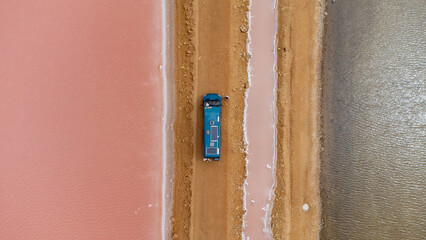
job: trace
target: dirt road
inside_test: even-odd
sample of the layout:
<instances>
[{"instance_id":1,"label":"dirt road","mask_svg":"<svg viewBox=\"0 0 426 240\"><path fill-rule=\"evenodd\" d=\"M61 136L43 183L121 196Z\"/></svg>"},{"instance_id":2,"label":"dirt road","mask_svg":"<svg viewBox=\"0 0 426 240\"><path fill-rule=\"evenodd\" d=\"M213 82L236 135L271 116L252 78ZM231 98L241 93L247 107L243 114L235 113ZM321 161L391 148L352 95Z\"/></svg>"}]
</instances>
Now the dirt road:
<instances>
[{"instance_id":1,"label":"dirt road","mask_svg":"<svg viewBox=\"0 0 426 240\"><path fill-rule=\"evenodd\" d=\"M247 64L248 56L246 49L248 25L247 20L248 0L175 0L175 71L176 111L174 129L174 150L175 170L172 221L172 239L241 239L243 208L243 192L242 188L245 177L245 150L243 132L244 96L248 86L247 77ZM320 49L318 43L320 34L318 26L320 7L319 1L301 0L280 0L278 4L278 41L277 52L278 56L277 109L277 147L276 186L274 206L272 214L272 228L275 239L318 239L320 223L319 196L319 139L317 135L319 124L318 106L319 100L318 73ZM222 123L222 156L219 162L206 163L202 161L202 113L201 102L203 95L212 91L230 97L228 101L224 101ZM310 209L302 212L302 207L306 203Z\"/></svg>"},{"instance_id":2,"label":"dirt road","mask_svg":"<svg viewBox=\"0 0 426 240\"><path fill-rule=\"evenodd\" d=\"M177 111L175 122L175 187L172 225L173 231L172 236L176 239L240 239L242 227L243 203L243 198L242 186L245 174L245 157L243 137L243 126L244 96L247 85L247 56L246 51L247 27L246 16L248 1L242 0L233 0L203 1L177 1L175 9L176 39L175 51L176 57L175 69L176 67ZM201 102L204 95L209 92L218 93L223 97L229 95L229 100L223 102L222 115L222 156L219 162L206 163L202 161L202 126L203 120Z\"/></svg>"}]
</instances>

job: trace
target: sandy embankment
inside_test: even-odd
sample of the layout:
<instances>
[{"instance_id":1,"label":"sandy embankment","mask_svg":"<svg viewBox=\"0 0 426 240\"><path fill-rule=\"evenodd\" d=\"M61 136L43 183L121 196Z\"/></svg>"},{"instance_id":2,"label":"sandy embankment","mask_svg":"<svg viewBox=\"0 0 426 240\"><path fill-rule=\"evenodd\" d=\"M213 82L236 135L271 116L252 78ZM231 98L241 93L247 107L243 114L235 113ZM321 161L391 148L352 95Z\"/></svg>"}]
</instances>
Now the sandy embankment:
<instances>
[{"instance_id":1,"label":"sandy embankment","mask_svg":"<svg viewBox=\"0 0 426 240\"><path fill-rule=\"evenodd\" d=\"M320 149L319 130L319 101L320 97L319 86L319 75L322 29L322 2L307 0L279 0L278 5L277 68L278 73L277 92L277 155L275 199L272 214L272 227L275 239L318 239L320 227L319 168L319 153ZM304 204L308 208L307 212L301 208Z\"/></svg>"}]
</instances>

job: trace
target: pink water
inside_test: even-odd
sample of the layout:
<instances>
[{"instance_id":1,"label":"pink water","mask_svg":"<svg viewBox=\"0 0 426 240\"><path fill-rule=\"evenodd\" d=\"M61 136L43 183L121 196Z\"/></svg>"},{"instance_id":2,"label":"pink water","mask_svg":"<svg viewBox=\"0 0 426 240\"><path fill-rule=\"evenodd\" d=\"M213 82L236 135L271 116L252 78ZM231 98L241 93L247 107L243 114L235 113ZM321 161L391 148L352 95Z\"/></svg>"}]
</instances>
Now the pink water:
<instances>
[{"instance_id":1,"label":"pink water","mask_svg":"<svg viewBox=\"0 0 426 240\"><path fill-rule=\"evenodd\" d=\"M247 121L247 136L249 144L248 149L248 173L246 190L247 194L246 196L247 210L245 218L246 227L243 234L251 239L268 239L268 231L265 225L266 219L265 218L270 196L270 191L273 184L273 172L272 172L274 153L274 59L274 37L275 31L274 0L252 0L251 9L252 18L250 31L252 56L250 64L252 69L251 86L248 94Z\"/></svg>"},{"instance_id":2,"label":"pink water","mask_svg":"<svg viewBox=\"0 0 426 240\"><path fill-rule=\"evenodd\" d=\"M159 67L161 63L161 1L119 1L113 0L97 1L93 0L77 1L36 0L22 1L2 0L0 10L0 239L16 240L75 239L161 239L162 117L162 82Z\"/></svg>"}]
</instances>

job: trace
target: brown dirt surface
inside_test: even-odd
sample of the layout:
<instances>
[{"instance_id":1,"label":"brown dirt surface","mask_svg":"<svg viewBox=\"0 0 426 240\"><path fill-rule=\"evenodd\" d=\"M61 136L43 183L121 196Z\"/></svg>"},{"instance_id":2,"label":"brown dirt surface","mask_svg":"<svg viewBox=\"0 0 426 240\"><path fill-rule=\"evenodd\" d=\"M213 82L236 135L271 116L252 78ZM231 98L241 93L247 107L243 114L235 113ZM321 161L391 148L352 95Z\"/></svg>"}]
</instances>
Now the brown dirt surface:
<instances>
[{"instance_id":1,"label":"brown dirt surface","mask_svg":"<svg viewBox=\"0 0 426 240\"><path fill-rule=\"evenodd\" d=\"M319 154L320 150L319 133L319 102L320 98L319 81L321 30L322 2L310 0L278 0L277 70L278 75L277 88L277 151L276 180L275 198L272 213L272 227L274 239L318 239L320 228L319 165ZM309 204L309 210L305 212L301 209L304 203Z\"/></svg>"},{"instance_id":2,"label":"brown dirt surface","mask_svg":"<svg viewBox=\"0 0 426 240\"><path fill-rule=\"evenodd\" d=\"M248 86L247 75L247 55L246 50L247 32L240 29L247 29L247 14L249 1L245 0L175 0L175 69L176 111L174 126L175 151L174 156L175 163L173 204L172 217L172 239L241 239L243 208L243 184L245 176L245 149L243 133L244 95ZM206 163L202 161L202 131L203 123L201 102L203 96L208 93L219 93L222 97L229 96L229 101L223 101L222 114L222 156L219 162Z\"/></svg>"},{"instance_id":3,"label":"brown dirt surface","mask_svg":"<svg viewBox=\"0 0 426 240\"><path fill-rule=\"evenodd\" d=\"M172 218L172 239L241 239L243 208L243 184L245 176L245 149L243 131L244 97L248 84L246 71L248 56L246 49L248 23L247 22L248 0L175 0L175 93L176 107L174 127L174 188ZM277 70L277 154L275 198L272 213L272 228L275 239L318 239L320 226L319 169L319 78L321 29L319 27L322 8L321 2L310 0L278 0ZM202 131L203 123L201 102L204 94L212 92L230 97L228 101L223 101L222 116L222 156L219 162L206 163L202 161ZM304 203L309 204L309 210L305 212L301 209Z\"/></svg>"},{"instance_id":4,"label":"brown dirt surface","mask_svg":"<svg viewBox=\"0 0 426 240\"><path fill-rule=\"evenodd\" d=\"M193 53L195 50L195 24L193 7L194 2L190 0L183 0L181 1L175 1L175 74L175 97L176 101L174 125L174 189L171 225L173 239L188 239L191 229L191 205L192 187L191 189L193 171L194 129L195 114L194 111L195 105L194 101L195 97L195 78L194 73L196 66L195 56Z\"/></svg>"}]
</instances>

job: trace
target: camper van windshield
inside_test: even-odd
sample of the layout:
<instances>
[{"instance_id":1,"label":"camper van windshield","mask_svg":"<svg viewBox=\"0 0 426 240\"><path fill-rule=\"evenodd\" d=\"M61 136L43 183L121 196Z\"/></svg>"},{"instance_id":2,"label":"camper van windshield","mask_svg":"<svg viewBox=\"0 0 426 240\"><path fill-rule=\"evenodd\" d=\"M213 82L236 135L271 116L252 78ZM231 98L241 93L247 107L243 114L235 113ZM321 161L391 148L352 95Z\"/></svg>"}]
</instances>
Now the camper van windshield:
<instances>
[{"instance_id":1,"label":"camper van windshield","mask_svg":"<svg viewBox=\"0 0 426 240\"><path fill-rule=\"evenodd\" d=\"M209 101L205 101L204 105L207 106L220 106L221 105L219 101L215 101L207 100Z\"/></svg>"}]
</instances>

